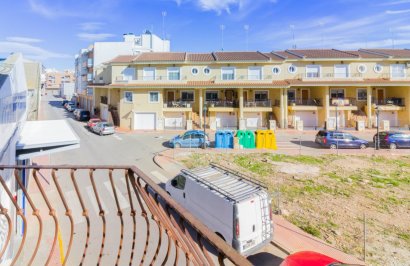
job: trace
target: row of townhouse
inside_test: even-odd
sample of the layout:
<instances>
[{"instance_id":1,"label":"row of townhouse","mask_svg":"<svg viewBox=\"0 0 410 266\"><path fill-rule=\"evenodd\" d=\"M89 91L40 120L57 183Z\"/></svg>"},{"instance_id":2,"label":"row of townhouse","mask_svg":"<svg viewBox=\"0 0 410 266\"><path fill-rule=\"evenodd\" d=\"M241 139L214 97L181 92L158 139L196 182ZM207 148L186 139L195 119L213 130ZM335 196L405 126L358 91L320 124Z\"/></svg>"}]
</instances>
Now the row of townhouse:
<instances>
[{"instance_id":1,"label":"row of townhouse","mask_svg":"<svg viewBox=\"0 0 410 266\"><path fill-rule=\"evenodd\" d=\"M105 68L96 73L101 83L91 85L82 96L87 108L98 113L104 119L112 120L117 126L134 130L160 130L168 128L200 128L204 125L212 129L225 128L251 129L269 127L274 123L281 128L295 127L298 121L303 121L304 128L318 128L337 124L339 128L355 128L357 121L364 121L366 127L371 128L377 126L376 109L380 121L389 121L391 127L409 128L410 120L410 49L371 49L352 51L344 51L333 49L320 50L289 50L266 53L256 52L229 52L195 53L176 52L144 53L134 56L119 56L107 63Z\"/></svg>"}]
</instances>

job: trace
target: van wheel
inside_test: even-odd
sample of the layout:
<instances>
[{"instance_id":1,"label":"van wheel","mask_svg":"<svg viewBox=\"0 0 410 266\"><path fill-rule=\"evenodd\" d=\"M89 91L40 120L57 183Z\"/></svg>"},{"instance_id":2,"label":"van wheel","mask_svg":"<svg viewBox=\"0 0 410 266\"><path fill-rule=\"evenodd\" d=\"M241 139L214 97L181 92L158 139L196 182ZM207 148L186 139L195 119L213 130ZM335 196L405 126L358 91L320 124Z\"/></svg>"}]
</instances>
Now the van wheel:
<instances>
[{"instance_id":1,"label":"van wheel","mask_svg":"<svg viewBox=\"0 0 410 266\"><path fill-rule=\"evenodd\" d=\"M389 149L394 149L392 150L397 149L397 144L393 143L391 143L389 147L391 148Z\"/></svg>"},{"instance_id":2,"label":"van wheel","mask_svg":"<svg viewBox=\"0 0 410 266\"><path fill-rule=\"evenodd\" d=\"M330 147L330 149L334 149L333 150L337 148L336 144L331 144Z\"/></svg>"},{"instance_id":3,"label":"van wheel","mask_svg":"<svg viewBox=\"0 0 410 266\"><path fill-rule=\"evenodd\" d=\"M174 146L174 148L181 148L181 144L179 143L175 143Z\"/></svg>"},{"instance_id":4,"label":"van wheel","mask_svg":"<svg viewBox=\"0 0 410 266\"><path fill-rule=\"evenodd\" d=\"M364 144L361 144L360 147L360 149L366 149L368 147Z\"/></svg>"}]
</instances>

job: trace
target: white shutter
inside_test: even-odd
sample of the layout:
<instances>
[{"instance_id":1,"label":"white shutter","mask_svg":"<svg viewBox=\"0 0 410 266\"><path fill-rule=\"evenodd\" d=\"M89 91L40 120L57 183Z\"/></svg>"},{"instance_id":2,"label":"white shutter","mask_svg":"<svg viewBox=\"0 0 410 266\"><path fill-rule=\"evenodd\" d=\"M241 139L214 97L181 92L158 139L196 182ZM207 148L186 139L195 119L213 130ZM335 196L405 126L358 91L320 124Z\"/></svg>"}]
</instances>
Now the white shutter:
<instances>
[{"instance_id":1,"label":"white shutter","mask_svg":"<svg viewBox=\"0 0 410 266\"><path fill-rule=\"evenodd\" d=\"M260 67L249 67L248 70L248 80L261 80L262 76L262 75L261 71L262 72Z\"/></svg>"},{"instance_id":2,"label":"white shutter","mask_svg":"<svg viewBox=\"0 0 410 266\"><path fill-rule=\"evenodd\" d=\"M346 65L335 65L334 71L335 77L336 78L347 78L348 76L348 66Z\"/></svg>"}]
</instances>

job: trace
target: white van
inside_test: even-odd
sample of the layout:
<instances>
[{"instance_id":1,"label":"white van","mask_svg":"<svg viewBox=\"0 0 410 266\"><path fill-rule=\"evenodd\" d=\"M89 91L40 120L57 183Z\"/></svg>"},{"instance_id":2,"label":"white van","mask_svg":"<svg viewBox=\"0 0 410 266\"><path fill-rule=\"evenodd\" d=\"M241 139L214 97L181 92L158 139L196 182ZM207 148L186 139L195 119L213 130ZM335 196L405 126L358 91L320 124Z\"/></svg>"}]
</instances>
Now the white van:
<instances>
[{"instance_id":1,"label":"white van","mask_svg":"<svg viewBox=\"0 0 410 266\"><path fill-rule=\"evenodd\" d=\"M270 198L266 188L262 184L243 175L217 165L211 165L207 167L190 170L183 170L174 178L166 183L166 191L180 204L189 211L205 225L221 237L235 249L240 253L246 256L253 254L270 241L273 237L273 226L270 205Z\"/></svg>"}]
</instances>

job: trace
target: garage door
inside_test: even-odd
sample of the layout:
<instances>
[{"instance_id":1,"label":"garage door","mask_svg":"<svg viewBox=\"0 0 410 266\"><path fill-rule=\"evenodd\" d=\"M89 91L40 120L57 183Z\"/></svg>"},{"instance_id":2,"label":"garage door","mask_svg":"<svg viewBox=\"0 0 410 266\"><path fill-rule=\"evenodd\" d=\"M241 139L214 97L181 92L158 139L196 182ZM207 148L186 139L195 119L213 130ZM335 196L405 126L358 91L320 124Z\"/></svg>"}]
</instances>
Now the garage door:
<instances>
[{"instance_id":1,"label":"garage door","mask_svg":"<svg viewBox=\"0 0 410 266\"><path fill-rule=\"evenodd\" d=\"M232 128L232 127L236 128L237 126L237 118L236 113L216 113L216 127L219 128Z\"/></svg>"},{"instance_id":2,"label":"garage door","mask_svg":"<svg viewBox=\"0 0 410 266\"><path fill-rule=\"evenodd\" d=\"M317 116L316 112L308 111L299 111L295 112L295 121L299 120L303 121L303 126L306 127L316 127L317 125Z\"/></svg>"},{"instance_id":3,"label":"garage door","mask_svg":"<svg viewBox=\"0 0 410 266\"><path fill-rule=\"evenodd\" d=\"M246 113L245 112L244 117L246 121L246 128L257 128L262 125L261 116L258 114L260 113Z\"/></svg>"},{"instance_id":4,"label":"garage door","mask_svg":"<svg viewBox=\"0 0 410 266\"><path fill-rule=\"evenodd\" d=\"M390 127L397 127L397 112L393 111L381 111L379 115L380 122L380 126L383 120L388 120L390 124Z\"/></svg>"},{"instance_id":5,"label":"garage door","mask_svg":"<svg viewBox=\"0 0 410 266\"><path fill-rule=\"evenodd\" d=\"M183 115L179 114L166 114L164 113L165 118L164 119L164 126L167 128L183 128Z\"/></svg>"},{"instance_id":6,"label":"garage door","mask_svg":"<svg viewBox=\"0 0 410 266\"><path fill-rule=\"evenodd\" d=\"M134 113L134 129L137 130L155 130L156 114L154 113Z\"/></svg>"}]
</instances>

